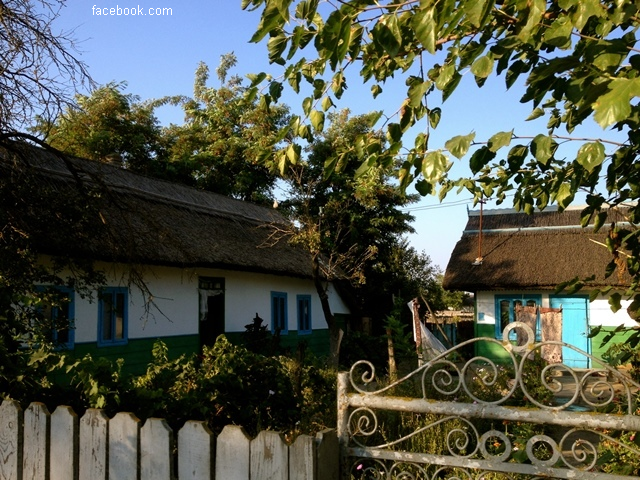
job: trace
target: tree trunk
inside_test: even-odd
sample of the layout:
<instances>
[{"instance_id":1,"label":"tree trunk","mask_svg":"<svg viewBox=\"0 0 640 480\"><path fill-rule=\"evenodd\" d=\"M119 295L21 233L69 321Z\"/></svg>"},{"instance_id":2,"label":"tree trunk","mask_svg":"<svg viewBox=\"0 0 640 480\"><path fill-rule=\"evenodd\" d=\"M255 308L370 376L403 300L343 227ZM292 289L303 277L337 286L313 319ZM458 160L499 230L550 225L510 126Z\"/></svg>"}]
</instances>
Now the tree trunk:
<instances>
[{"instance_id":1,"label":"tree trunk","mask_svg":"<svg viewBox=\"0 0 640 480\"><path fill-rule=\"evenodd\" d=\"M339 364L339 353L342 333L336 321L331 309L327 292L327 288L323 284L320 273L319 256L315 254L312 258L312 274L315 287L320 299L323 312L329 330L330 346L330 350L328 362L329 367L337 369Z\"/></svg>"}]
</instances>

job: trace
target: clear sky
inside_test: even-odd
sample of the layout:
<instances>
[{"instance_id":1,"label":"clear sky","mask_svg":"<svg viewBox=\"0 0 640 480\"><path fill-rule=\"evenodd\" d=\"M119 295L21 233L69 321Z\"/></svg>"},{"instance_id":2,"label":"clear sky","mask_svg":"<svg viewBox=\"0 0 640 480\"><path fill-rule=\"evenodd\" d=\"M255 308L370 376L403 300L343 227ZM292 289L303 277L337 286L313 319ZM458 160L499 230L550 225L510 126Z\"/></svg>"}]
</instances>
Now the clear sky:
<instances>
[{"instance_id":1,"label":"clear sky","mask_svg":"<svg viewBox=\"0 0 640 480\"><path fill-rule=\"evenodd\" d=\"M262 71L277 74L280 67L269 66L265 42L257 45L248 43L260 18L257 13L240 10L240 0L101 0L68 0L56 25L61 30L75 29L75 36L79 41L79 56L89 67L90 73L98 84L127 81L127 92L137 95L143 100L170 95L191 95L195 69L200 61L207 63L212 71L210 86L217 86L215 70L222 54L234 52L239 62L233 73L240 75ZM495 79L480 89L476 88L472 78L469 74L462 85L444 105L441 125L431 134L430 147L441 148L446 140L455 135L476 132L478 139L488 139L491 134L516 128L516 133L523 135L544 132L544 124L522 123L532 109L517 103L522 91L506 91L503 79ZM467 220L467 208L472 208L470 194L453 192L441 203L435 198L427 198L410 208L416 219L414 225L416 232L409 237L412 245L419 251L425 251L435 264L444 270L454 245L460 237ZM375 110L396 111L404 94L403 83L397 88L391 83L384 86L384 93L374 101L370 96L370 85L362 85L356 75L348 78L348 89L337 108L349 108L355 115ZM163 124L182 123L181 110L164 107L156 113ZM467 171L467 160L456 161L452 174L464 175ZM290 94L284 96L283 101L296 111L301 100ZM503 204L501 209L512 206Z\"/></svg>"}]
</instances>

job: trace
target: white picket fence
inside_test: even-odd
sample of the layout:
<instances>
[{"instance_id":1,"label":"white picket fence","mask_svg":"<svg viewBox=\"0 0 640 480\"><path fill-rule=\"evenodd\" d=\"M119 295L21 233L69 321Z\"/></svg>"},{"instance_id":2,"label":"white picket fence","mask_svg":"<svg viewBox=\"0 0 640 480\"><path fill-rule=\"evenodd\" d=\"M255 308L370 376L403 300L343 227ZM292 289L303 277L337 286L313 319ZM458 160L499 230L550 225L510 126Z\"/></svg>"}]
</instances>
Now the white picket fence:
<instances>
[{"instance_id":1,"label":"white picket fence","mask_svg":"<svg viewBox=\"0 0 640 480\"><path fill-rule=\"evenodd\" d=\"M51 415L44 404L34 402L24 412L16 402L5 399L0 406L0 480L261 480L332 480L338 478L339 450L335 430L327 430L314 437L302 435L291 445L287 445L282 435L271 431L261 431L255 439L250 439L240 427L227 425L216 439L203 421L188 421L176 436L164 419L151 418L143 423L130 413L120 413L109 419L102 410L90 409L80 418L68 406L59 406Z\"/></svg>"}]
</instances>

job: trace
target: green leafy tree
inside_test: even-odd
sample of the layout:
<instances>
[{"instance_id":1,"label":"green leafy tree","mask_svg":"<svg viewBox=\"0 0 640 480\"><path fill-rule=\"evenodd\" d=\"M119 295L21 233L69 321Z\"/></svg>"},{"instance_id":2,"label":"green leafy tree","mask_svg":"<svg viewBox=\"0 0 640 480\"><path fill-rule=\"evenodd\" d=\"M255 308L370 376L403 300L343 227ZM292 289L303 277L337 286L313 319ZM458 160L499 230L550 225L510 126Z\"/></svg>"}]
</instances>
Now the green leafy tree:
<instances>
[{"instance_id":1,"label":"green leafy tree","mask_svg":"<svg viewBox=\"0 0 640 480\"><path fill-rule=\"evenodd\" d=\"M640 59L636 45L640 14L637 3L617 0L508 0L494 3L487 0L377 2L346 0L333 4L310 0L242 0L242 8L262 9L262 16L252 41L259 42L267 37L270 62L284 66L282 77L255 76L255 90L265 81L269 87L262 90L266 103L277 101L287 84L295 91L310 92L302 101L302 115L291 120L289 133L303 137L322 129L325 112L341 97L351 78L370 83L373 99L382 92L385 82L395 76L405 80L406 96L393 115L390 111L381 128L388 143L373 135L363 144L344 145L337 158L349 151L357 155L363 169L390 163L403 148L404 160L396 171L403 187L413 182L421 194L443 197L453 188L467 189L479 200L486 196L503 202L508 194L514 194L514 207L529 212L555 202L561 209L568 207L579 191L585 191L587 207L583 211L583 224L594 218L597 229L603 225L607 208L639 199L640 185L638 170L639 131ZM520 102L531 105L530 119L547 119L546 128L534 137L519 137L515 130L497 132L488 138L476 138L475 133L461 132L443 144L431 145L429 132L437 127L446 109L431 106L434 94L440 95L444 105L457 89L464 74L472 75L478 87L502 78L508 89L518 85L525 90ZM640 245L637 228L624 228L608 245L613 260L606 270L610 274L622 266L635 278L626 294L633 299L629 311L640 310ZM469 157L470 178L450 179L447 174L454 158ZM592 122L607 130L606 138L575 138L576 129ZM633 226L640 220L640 205L632 202L628 219ZM410 144L405 137L413 125L424 126ZM561 154L560 145L576 144L571 154ZM327 162L327 173L341 169L340 162ZM630 257L620 263L618 250L625 248ZM620 296L613 296L613 309L620 308ZM640 341L639 331L633 341Z\"/></svg>"},{"instance_id":2,"label":"green leafy tree","mask_svg":"<svg viewBox=\"0 0 640 480\"><path fill-rule=\"evenodd\" d=\"M324 164L335 158L334 153L343 146L373 134L371 130L371 121L374 115L364 115L349 117L349 112L345 110L328 116L331 125L309 145L307 158L298 160L286 178L290 186L291 196L281 207L290 211L295 227L285 233L292 236L292 241L304 246L311 253L313 276L330 332L330 364L337 366L340 329L331 311L328 300L326 280L348 280L355 288L354 307L362 311L369 310L367 304L371 297L367 292L369 273L373 271L375 263L384 261L390 255L399 236L412 230L409 224L413 217L400 209L415 200L401 192L390 180L388 169L380 166L372 168L360 175L355 175L359 165L354 155L343 155L339 160L343 165L340 172L328 177L324 175Z\"/></svg>"},{"instance_id":3,"label":"green leafy tree","mask_svg":"<svg viewBox=\"0 0 640 480\"><path fill-rule=\"evenodd\" d=\"M180 126L172 125L165 130L164 135L170 147L169 151L170 163L184 165L190 171L194 184L200 188L241 199L271 204L276 177L269 159L273 144L278 142L277 135L287 119L288 110L285 106L267 109L254 100L245 98L246 89L238 76L228 77L229 71L237 63L234 54L225 54L216 73L221 84L219 88L208 87L209 67L201 62L195 73L194 95L192 99L183 99L181 103L185 113L185 124ZM162 101L175 101L169 98Z\"/></svg>"},{"instance_id":4,"label":"green leafy tree","mask_svg":"<svg viewBox=\"0 0 640 480\"><path fill-rule=\"evenodd\" d=\"M166 162L166 155L162 140L162 131L158 121L153 112L154 106L149 103L141 103L138 97L124 93L125 83L110 83L93 91L90 95L76 95L77 106L69 107L52 123L41 121L34 130L43 136L50 145L66 153L84 158L117 164L134 171L162 177Z\"/></svg>"}]
</instances>

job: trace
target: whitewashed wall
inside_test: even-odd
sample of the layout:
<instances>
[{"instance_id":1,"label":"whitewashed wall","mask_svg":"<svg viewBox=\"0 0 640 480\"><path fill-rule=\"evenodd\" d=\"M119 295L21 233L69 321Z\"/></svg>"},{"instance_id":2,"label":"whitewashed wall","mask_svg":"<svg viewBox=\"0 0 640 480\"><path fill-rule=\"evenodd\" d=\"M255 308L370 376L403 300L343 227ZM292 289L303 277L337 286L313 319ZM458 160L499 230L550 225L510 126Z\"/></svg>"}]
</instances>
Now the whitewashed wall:
<instances>
[{"instance_id":1,"label":"whitewashed wall","mask_svg":"<svg viewBox=\"0 0 640 480\"><path fill-rule=\"evenodd\" d=\"M227 332L243 332L257 312L269 325L271 318L271 291L287 292L289 331L297 330L297 314L296 295L311 295L313 329L327 329L319 298L311 280L272 275L211 269L185 269L166 267L146 267L144 271L145 283L153 297L153 302L147 311L147 300L139 288L132 286L129 296L128 325L128 339L197 334L199 309L198 277L221 277L225 279L225 327ZM98 309L96 297L83 299L75 295L75 342L96 342ZM105 264L96 266L106 272L109 286L127 286L127 276L123 267ZM349 309L331 287L329 293L330 302L334 313L349 314Z\"/></svg>"},{"instance_id":2,"label":"whitewashed wall","mask_svg":"<svg viewBox=\"0 0 640 480\"><path fill-rule=\"evenodd\" d=\"M626 307L629 303L627 300L622 302L622 309L615 313L612 311L608 302L608 298L600 297L590 303L590 320L589 324L592 326L616 326L623 324L626 326L634 326L638 324L630 318L626 311ZM479 324L490 324L495 325L495 295L522 294L522 291L497 291L493 292L479 292L476 296L476 302L478 315L477 320ZM542 296L542 307L550 307L549 296L551 292L535 291L528 291L527 294L538 294Z\"/></svg>"}]
</instances>

